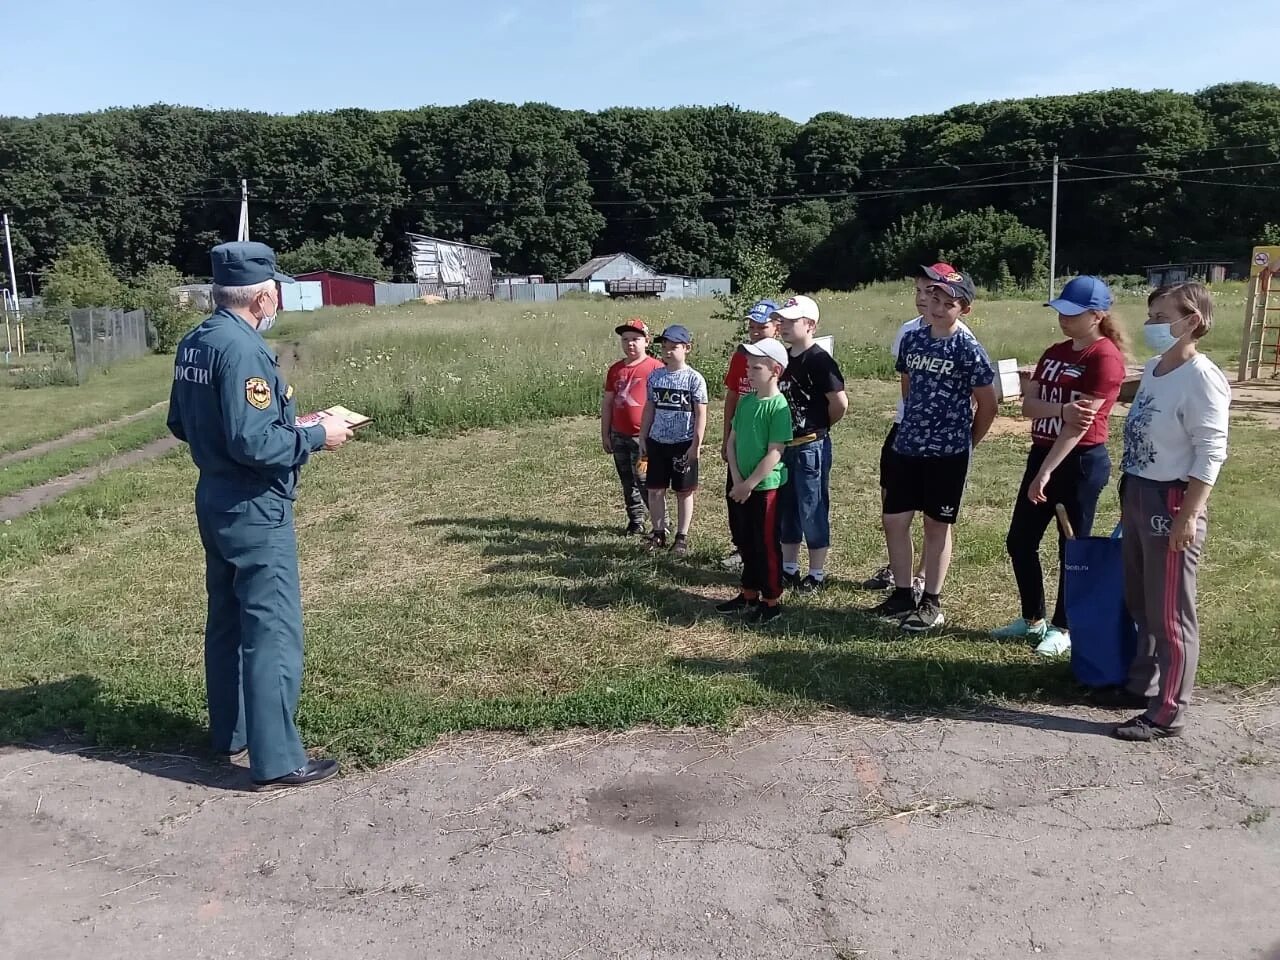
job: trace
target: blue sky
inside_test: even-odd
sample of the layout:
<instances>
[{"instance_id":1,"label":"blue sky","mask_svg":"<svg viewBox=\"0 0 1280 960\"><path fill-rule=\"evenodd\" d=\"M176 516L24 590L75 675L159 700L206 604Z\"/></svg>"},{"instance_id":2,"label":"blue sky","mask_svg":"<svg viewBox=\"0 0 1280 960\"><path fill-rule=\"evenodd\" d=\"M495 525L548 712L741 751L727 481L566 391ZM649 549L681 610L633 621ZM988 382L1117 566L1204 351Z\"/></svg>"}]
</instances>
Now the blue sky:
<instances>
[{"instance_id":1,"label":"blue sky","mask_svg":"<svg viewBox=\"0 0 1280 960\"><path fill-rule=\"evenodd\" d=\"M936 112L960 103L1126 86L1191 90L1229 80L1280 81L1280 24L1269 4L1230 0L971 0L947 5L796 0L662 0L628 4L612 0L416 2L393 0L198 3L186 0L0 0L0 114L25 116L159 102L284 113L352 106L376 109L459 103L478 98L515 102L542 101L569 108L729 103L803 120L826 109L862 116L900 116ZM924 21L920 11L944 11Z\"/></svg>"}]
</instances>

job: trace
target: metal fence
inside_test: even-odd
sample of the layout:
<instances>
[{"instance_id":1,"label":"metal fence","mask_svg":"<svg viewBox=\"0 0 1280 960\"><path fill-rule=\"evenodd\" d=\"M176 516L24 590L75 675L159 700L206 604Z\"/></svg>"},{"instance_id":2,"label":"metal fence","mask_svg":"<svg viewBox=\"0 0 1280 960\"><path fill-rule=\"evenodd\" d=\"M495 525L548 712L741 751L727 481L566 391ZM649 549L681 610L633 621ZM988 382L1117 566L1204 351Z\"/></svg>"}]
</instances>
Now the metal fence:
<instances>
[{"instance_id":1,"label":"metal fence","mask_svg":"<svg viewBox=\"0 0 1280 960\"><path fill-rule=\"evenodd\" d=\"M556 301L569 292L584 292L585 284L578 282L552 283L504 283L500 282L494 285L494 298L501 301L522 302L547 302Z\"/></svg>"},{"instance_id":2,"label":"metal fence","mask_svg":"<svg viewBox=\"0 0 1280 960\"><path fill-rule=\"evenodd\" d=\"M144 311L140 309L128 312L119 309L94 307L70 310L69 319L77 378L83 383L93 369L144 356L148 353L147 324Z\"/></svg>"},{"instance_id":3,"label":"metal fence","mask_svg":"<svg viewBox=\"0 0 1280 960\"><path fill-rule=\"evenodd\" d=\"M422 291L418 283L392 283L379 281L374 284L375 306L393 306L421 299Z\"/></svg>"}]
</instances>

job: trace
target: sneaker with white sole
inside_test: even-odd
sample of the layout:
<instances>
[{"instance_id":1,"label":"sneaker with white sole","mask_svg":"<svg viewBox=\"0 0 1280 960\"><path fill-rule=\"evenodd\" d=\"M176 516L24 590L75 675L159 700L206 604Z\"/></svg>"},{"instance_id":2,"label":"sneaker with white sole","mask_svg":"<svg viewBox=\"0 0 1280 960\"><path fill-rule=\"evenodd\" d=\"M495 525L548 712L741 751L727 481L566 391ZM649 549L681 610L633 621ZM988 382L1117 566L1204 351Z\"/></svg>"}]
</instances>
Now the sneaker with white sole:
<instances>
[{"instance_id":1,"label":"sneaker with white sole","mask_svg":"<svg viewBox=\"0 0 1280 960\"><path fill-rule=\"evenodd\" d=\"M923 599L913 612L903 620L901 626L904 631L912 633L922 633L944 626L945 618L940 604L934 600Z\"/></svg>"},{"instance_id":2,"label":"sneaker with white sole","mask_svg":"<svg viewBox=\"0 0 1280 960\"><path fill-rule=\"evenodd\" d=\"M740 570L743 566L743 562L739 552L736 549L721 560L721 568L732 571Z\"/></svg>"},{"instance_id":3,"label":"sneaker with white sole","mask_svg":"<svg viewBox=\"0 0 1280 960\"><path fill-rule=\"evenodd\" d=\"M1006 640L1022 639L1040 641L1046 636L1047 626L1045 620L1033 621L1020 617L1006 625L991 631L990 636L995 639Z\"/></svg>"},{"instance_id":4,"label":"sneaker with white sole","mask_svg":"<svg viewBox=\"0 0 1280 960\"><path fill-rule=\"evenodd\" d=\"M1047 657L1060 656L1070 653L1071 643L1069 632L1051 625L1045 632L1042 640L1035 649L1036 654Z\"/></svg>"}]
</instances>

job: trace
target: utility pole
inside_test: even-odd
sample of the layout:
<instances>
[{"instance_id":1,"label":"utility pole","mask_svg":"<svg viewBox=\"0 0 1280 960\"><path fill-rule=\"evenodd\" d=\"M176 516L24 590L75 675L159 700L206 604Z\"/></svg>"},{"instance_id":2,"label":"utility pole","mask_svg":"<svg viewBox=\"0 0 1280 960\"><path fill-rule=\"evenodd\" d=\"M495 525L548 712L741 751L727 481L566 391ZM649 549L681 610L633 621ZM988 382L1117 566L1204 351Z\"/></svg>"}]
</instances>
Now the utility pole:
<instances>
[{"instance_id":1,"label":"utility pole","mask_svg":"<svg viewBox=\"0 0 1280 960\"><path fill-rule=\"evenodd\" d=\"M23 334L20 307L18 301L18 292L12 251L9 221L9 216L6 212L3 216L4 234L9 282L13 310L17 327L18 355L21 356L23 352ZM6 362L14 346L8 313L6 312L5 318L6 338Z\"/></svg>"},{"instance_id":2,"label":"utility pole","mask_svg":"<svg viewBox=\"0 0 1280 960\"><path fill-rule=\"evenodd\" d=\"M1058 206L1059 158L1056 153L1053 160L1050 249L1049 258L1048 299L1053 300L1055 293L1056 265L1056 250Z\"/></svg>"},{"instance_id":3,"label":"utility pole","mask_svg":"<svg viewBox=\"0 0 1280 960\"><path fill-rule=\"evenodd\" d=\"M248 189L247 186L247 179L241 179L242 195L237 240L242 241L249 241L249 236Z\"/></svg>"}]
</instances>

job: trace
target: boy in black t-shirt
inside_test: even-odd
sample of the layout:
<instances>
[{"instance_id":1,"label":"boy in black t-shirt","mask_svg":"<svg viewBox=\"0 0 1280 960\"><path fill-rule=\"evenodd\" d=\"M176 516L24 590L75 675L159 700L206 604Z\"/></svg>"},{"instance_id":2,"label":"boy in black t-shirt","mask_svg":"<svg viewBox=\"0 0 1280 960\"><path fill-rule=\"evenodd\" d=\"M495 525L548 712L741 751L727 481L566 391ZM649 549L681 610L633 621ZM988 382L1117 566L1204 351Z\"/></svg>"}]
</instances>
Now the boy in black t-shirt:
<instances>
[{"instance_id":1,"label":"boy in black t-shirt","mask_svg":"<svg viewBox=\"0 0 1280 960\"><path fill-rule=\"evenodd\" d=\"M783 461L789 476L780 493L784 582L806 593L822 589L825 579L824 565L830 543L830 508L829 479L832 457L829 429L844 416L848 406L843 377L834 358L813 341L819 319L818 305L808 296L796 296L786 301L773 316L779 321L780 337L789 347L790 361L778 384L782 393L787 397L793 420L793 439L784 451ZM799 553L802 540L809 551L809 571L802 581L799 575Z\"/></svg>"}]
</instances>

